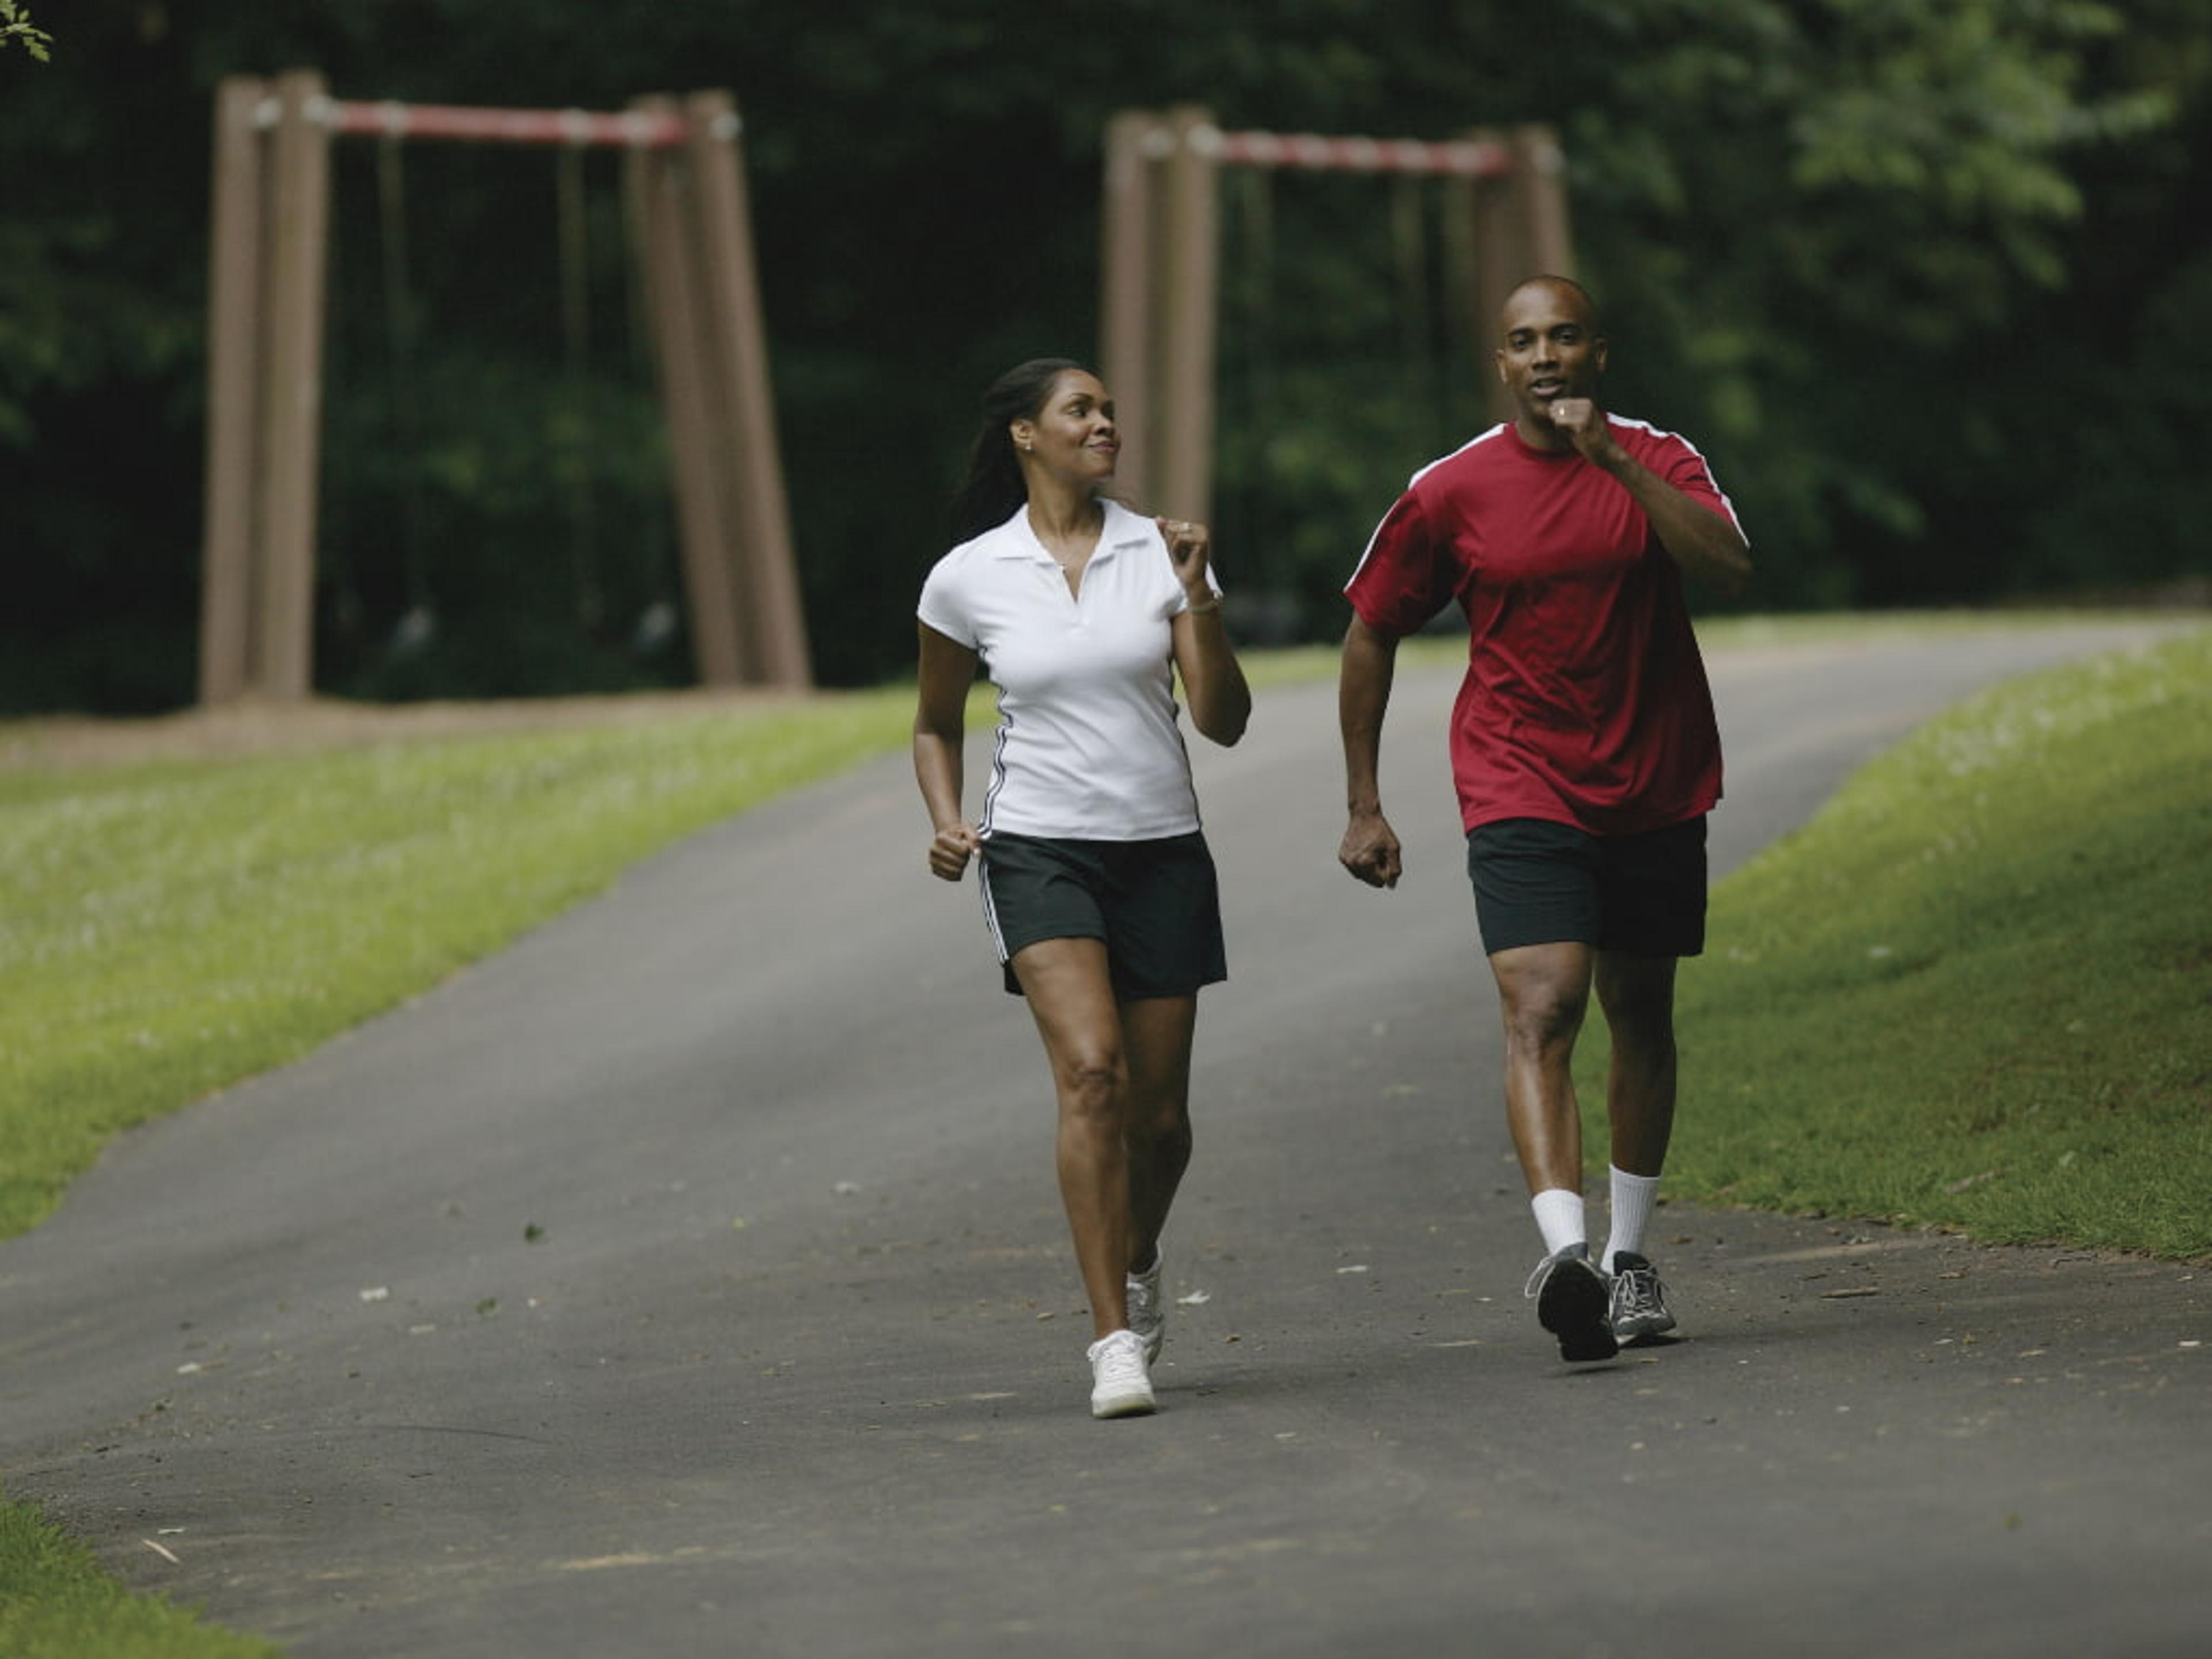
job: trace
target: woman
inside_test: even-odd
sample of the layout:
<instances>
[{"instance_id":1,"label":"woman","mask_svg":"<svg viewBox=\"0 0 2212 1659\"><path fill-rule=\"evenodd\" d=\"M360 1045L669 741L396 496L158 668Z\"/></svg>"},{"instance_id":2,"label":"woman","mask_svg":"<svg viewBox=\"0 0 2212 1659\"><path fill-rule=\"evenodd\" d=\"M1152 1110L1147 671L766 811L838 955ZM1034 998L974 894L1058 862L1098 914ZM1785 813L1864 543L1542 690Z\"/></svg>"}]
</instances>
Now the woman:
<instances>
[{"instance_id":1,"label":"woman","mask_svg":"<svg viewBox=\"0 0 2212 1659\"><path fill-rule=\"evenodd\" d=\"M952 549L930 573L919 603L919 703L913 744L917 779L934 829L927 863L938 878L956 882L978 857L984 906L1010 990L1026 997L1050 1062L1057 1095L1058 1178L1094 1321L1092 1413L1102 1419L1145 1413L1157 1406L1148 1375L1165 1333L1158 1237L1192 1151L1187 1097L1198 990L1226 976L1217 887L1177 720L1172 676L1179 672L1196 728L1218 744L1236 744L1249 716L1250 694L1223 625L1203 526L1141 517L1105 495L1119 453L1112 404L1098 379L1073 362L1044 358L1018 365L988 389L967 478L953 505ZM963 811L964 708L980 663L998 689L1000 719L981 822Z\"/></svg>"}]
</instances>

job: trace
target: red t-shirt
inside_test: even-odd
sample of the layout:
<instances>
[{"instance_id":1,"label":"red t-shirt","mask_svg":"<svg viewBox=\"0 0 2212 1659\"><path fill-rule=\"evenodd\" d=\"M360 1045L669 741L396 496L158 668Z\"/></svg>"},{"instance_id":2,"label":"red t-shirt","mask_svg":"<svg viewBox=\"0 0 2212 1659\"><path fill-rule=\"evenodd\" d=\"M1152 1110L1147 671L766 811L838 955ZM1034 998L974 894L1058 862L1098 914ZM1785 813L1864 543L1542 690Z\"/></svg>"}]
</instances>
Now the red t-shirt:
<instances>
[{"instance_id":1,"label":"red t-shirt","mask_svg":"<svg viewBox=\"0 0 2212 1659\"><path fill-rule=\"evenodd\" d=\"M1688 821L1721 798L1721 754L1709 686L1682 597L1680 574L1626 488L1577 453L1534 450L1506 423L1419 471L1376 529L1346 591L1357 614L1376 631L1396 637L1416 632L1455 596L1469 621L1469 665L1455 704L1449 744L1464 827L1518 817L1556 820L1601 835L1637 834ZM1692 445L1642 422L1608 416L1613 439L1654 475L1735 523L1734 510Z\"/></svg>"}]
</instances>

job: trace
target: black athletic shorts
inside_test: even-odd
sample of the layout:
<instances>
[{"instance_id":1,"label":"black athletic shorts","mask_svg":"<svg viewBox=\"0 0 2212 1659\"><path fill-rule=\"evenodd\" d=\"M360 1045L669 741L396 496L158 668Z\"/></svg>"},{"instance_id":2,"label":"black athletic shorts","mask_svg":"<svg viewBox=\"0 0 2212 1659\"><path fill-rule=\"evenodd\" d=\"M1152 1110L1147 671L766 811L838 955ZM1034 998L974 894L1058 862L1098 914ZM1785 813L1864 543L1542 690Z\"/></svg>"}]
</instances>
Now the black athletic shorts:
<instances>
[{"instance_id":1,"label":"black athletic shorts","mask_svg":"<svg viewBox=\"0 0 2212 1659\"><path fill-rule=\"evenodd\" d=\"M1486 953L1542 943L1579 942L1634 955L1694 957L1703 951L1707 891L1706 819L1700 817L1644 834L1600 837L1571 825L1540 819L1515 818L1480 825L1468 834L1468 868L1477 902L1479 926Z\"/></svg>"},{"instance_id":2,"label":"black athletic shorts","mask_svg":"<svg viewBox=\"0 0 2212 1659\"><path fill-rule=\"evenodd\" d=\"M1097 938L1106 944L1113 988L1121 1000L1186 995L1228 976L1215 867L1201 833L1127 842L993 835L982 843L980 872L983 903L1010 993L1022 992L1010 959L1027 945L1055 938Z\"/></svg>"}]
</instances>

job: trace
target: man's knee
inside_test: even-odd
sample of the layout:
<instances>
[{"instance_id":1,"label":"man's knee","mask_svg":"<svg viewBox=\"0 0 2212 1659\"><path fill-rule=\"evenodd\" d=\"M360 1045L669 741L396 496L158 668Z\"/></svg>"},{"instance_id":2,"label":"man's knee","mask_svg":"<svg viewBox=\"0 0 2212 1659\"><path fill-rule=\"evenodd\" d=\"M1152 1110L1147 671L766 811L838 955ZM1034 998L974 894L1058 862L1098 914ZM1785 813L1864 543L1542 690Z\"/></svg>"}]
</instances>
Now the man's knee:
<instances>
[{"instance_id":1,"label":"man's knee","mask_svg":"<svg viewBox=\"0 0 2212 1659\"><path fill-rule=\"evenodd\" d=\"M1499 994L1508 1041L1525 1047L1548 1048L1573 1042L1586 1016L1591 988L1591 957L1588 946L1566 944L1522 947L1496 953L1490 957Z\"/></svg>"},{"instance_id":2,"label":"man's knee","mask_svg":"<svg viewBox=\"0 0 2212 1659\"><path fill-rule=\"evenodd\" d=\"M1523 1050L1543 1050L1572 1044L1588 1013L1589 988L1569 979L1520 982L1502 994L1501 1005L1508 1042Z\"/></svg>"},{"instance_id":3,"label":"man's knee","mask_svg":"<svg viewBox=\"0 0 2212 1659\"><path fill-rule=\"evenodd\" d=\"M1671 1016L1678 959L1670 956L1648 956L1608 951L1601 953L1595 965L1595 979L1597 995L1609 1018L1617 1012L1631 1019Z\"/></svg>"},{"instance_id":4,"label":"man's knee","mask_svg":"<svg viewBox=\"0 0 2212 1659\"><path fill-rule=\"evenodd\" d=\"M1189 1136L1190 1128L1186 1103L1180 1097L1139 1097L1131 1102L1128 1131L1133 1140L1149 1145L1168 1145Z\"/></svg>"}]
</instances>

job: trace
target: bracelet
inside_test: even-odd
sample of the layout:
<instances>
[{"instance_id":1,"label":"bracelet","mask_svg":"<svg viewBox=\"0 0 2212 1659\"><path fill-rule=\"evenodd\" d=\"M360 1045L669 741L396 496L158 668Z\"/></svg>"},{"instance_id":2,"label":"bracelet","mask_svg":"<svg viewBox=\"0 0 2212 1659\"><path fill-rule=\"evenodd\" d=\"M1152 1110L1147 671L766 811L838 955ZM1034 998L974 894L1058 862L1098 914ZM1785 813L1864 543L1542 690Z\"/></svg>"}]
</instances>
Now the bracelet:
<instances>
[{"instance_id":1,"label":"bracelet","mask_svg":"<svg viewBox=\"0 0 2212 1659\"><path fill-rule=\"evenodd\" d=\"M1207 602L1200 605L1186 600L1187 613L1194 615L1204 615L1218 611L1222 606L1223 600L1220 593L1213 592Z\"/></svg>"}]
</instances>

